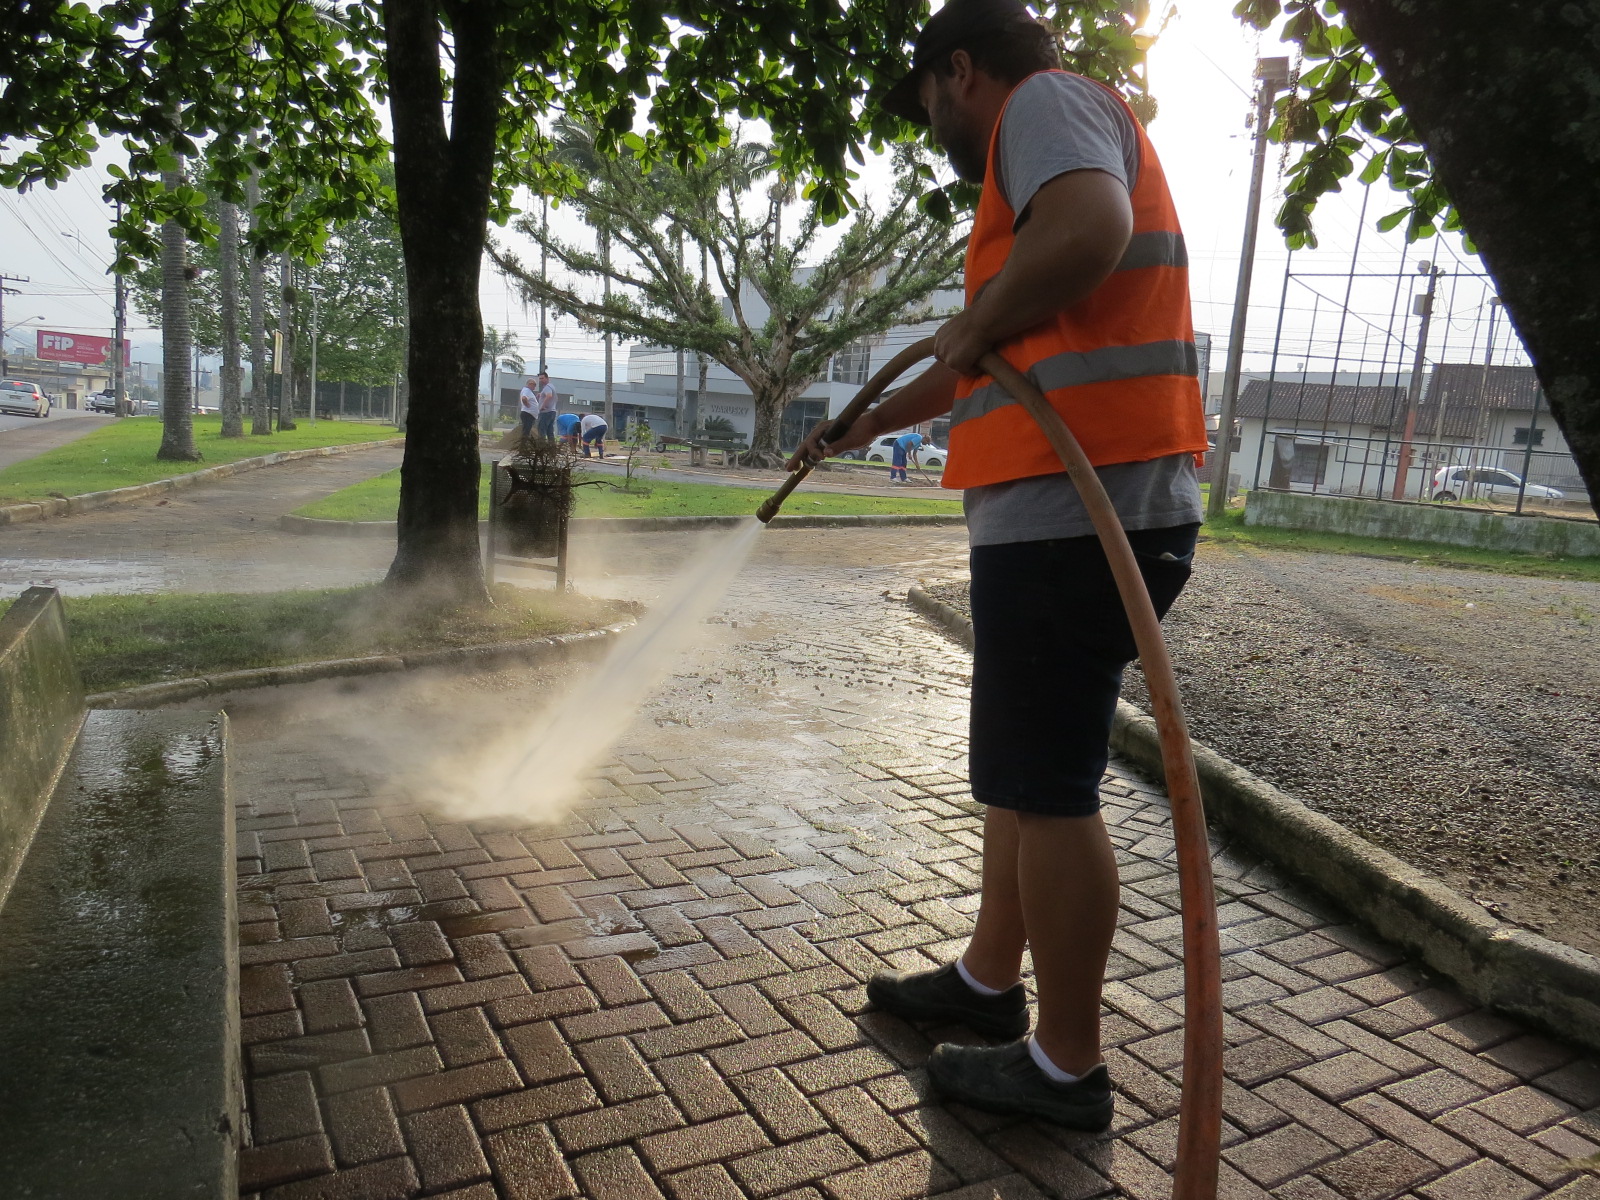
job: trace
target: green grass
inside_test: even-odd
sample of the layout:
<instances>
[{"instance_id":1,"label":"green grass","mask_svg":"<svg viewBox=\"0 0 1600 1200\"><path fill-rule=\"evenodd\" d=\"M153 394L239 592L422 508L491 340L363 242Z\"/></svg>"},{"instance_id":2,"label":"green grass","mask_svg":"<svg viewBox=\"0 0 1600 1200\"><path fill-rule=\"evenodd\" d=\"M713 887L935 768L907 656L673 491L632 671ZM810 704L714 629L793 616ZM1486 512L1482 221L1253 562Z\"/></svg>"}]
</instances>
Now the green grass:
<instances>
[{"instance_id":1,"label":"green grass","mask_svg":"<svg viewBox=\"0 0 1600 1200\"><path fill-rule=\"evenodd\" d=\"M1287 550L1394 559L1494 573L1545 578L1600 581L1600 558L1519 554L1432 543L1245 525L1243 509L1231 509L1223 517L1206 522L1201 535L1216 543L1246 546L1263 550Z\"/></svg>"},{"instance_id":2,"label":"green grass","mask_svg":"<svg viewBox=\"0 0 1600 1200\"><path fill-rule=\"evenodd\" d=\"M606 624L625 616L626 606L576 595L498 585L495 608L482 611L420 608L410 600L399 606L380 586L249 594L164 594L79 597L65 599L71 646L89 692L220 672L274 666L299 662L455 647L540 636Z\"/></svg>"},{"instance_id":3,"label":"green grass","mask_svg":"<svg viewBox=\"0 0 1600 1200\"><path fill-rule=\"evenodd\" d=\"M585 517L740 515L753 513L768 493L763 489L662 481L649 478L636 479L636 486L649 489L649 495L626 494L608 485L621 479L608 475L600 485L579 488L575 516ZM960 513L960 500L900 495L878 497L806 492L803 487L785 504L785 513L810 515ZM399 485L399 471L392 471L341 490L297 510L295 515L332 520L382 521L395 519ZM487 517L489 465L485 464L480 489L480 518Z\"/></svg>"},{"instance_id":4,"label":"green grass","mask_svg":"<svg viewBox=\"0 0 1600 1200\"><path fill-rule=\"evenodd\" d=\"M162 436L159 417L127 418L105 426L77 440L0 471L0 504L34 501L55 494L69 496L144 483L272 452L381 440L400 436L388 425L323 420L313 424L301 419L296 429L267 436L222 439L219 416L197 416L194 421L195 442L204 459L194 463L157 460L155 456Z\"/></svg>"}]
</instances>

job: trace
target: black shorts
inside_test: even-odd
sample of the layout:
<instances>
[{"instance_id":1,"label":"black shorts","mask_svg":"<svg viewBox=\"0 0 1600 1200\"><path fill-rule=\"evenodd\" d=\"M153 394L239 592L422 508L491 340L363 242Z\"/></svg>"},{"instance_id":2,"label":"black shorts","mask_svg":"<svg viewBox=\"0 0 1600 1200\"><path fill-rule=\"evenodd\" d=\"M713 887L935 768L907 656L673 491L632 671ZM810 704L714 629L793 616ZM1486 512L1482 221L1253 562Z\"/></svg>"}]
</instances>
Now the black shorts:
<instances>
[{"instance_id":1,"label":"black shorts","mask_svg":"<svg viewBox=\"0 0 1600 1200\"><path fill-rule=\"evenodd\" d=\"M1124 667L1138 656L1132 634L1107 561L1096 536L975 546L971 553L971 603L975 640L969 752L972 796L981 803L1015 811L1067 817L1088 816L1100 811L1099 786L1109 758L1108 744ZM1189 579L1199 525L1185 525L1128 534L1157 613L1163 617Z\"/></svg>"}]
</instances>

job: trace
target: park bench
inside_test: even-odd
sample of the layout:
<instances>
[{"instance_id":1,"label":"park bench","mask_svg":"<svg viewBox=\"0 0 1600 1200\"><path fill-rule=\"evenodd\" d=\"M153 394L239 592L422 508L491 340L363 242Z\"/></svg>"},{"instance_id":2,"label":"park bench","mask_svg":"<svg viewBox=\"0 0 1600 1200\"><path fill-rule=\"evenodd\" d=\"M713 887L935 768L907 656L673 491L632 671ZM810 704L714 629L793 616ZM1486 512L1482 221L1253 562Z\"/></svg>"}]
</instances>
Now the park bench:
<instances>
[{"instance_id":1,"label":"park bench","mask_svg":"<svg viewBox=\"0 0 1600 1200\"><path fill-rule=\"evenodd\" d=\"M690 466L708 466L707 454L720 453L719 465L726 466L732 462L731 456L748 450L748 443L740 435L732 433L726 434L710 433L690 441Z\"/></svg>"},{"instance_id":2,"label":"park bench","mask_svg":"<svg viewBox=\"0 0 1600 1200\"><path fill-rule=\"evenodd\" d=\"M64 610L56 590L30 587L0 620L0 1064L0 1194L10 1197L235 1197L241 1109L233 817L227 782L226 717L216 712L89 711L68 642Z\"/></svg>"}]
</instances>

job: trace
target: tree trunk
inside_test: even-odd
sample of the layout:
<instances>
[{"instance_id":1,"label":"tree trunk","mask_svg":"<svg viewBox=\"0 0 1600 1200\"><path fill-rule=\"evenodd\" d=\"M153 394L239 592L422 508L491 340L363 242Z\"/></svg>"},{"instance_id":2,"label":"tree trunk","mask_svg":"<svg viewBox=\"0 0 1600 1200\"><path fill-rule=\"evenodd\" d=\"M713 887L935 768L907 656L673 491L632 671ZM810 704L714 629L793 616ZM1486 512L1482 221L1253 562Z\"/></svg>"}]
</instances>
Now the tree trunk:
<instances>
[{"instance_id":1,"label":"tree trunk","mask_svg":"<svg viewBox=\"0 0 1600 1200\"><path fill-rule=\"evenodd\" d=\"M241 397L242 374L238 322L238 208L230 203L221 203L220 208L220 250L219 311L222 355L220 408L221 414L221 435L225 438L242 437L244 433L242 420Z\"/></svg>"},{"instance_id":2,"label":"tree trunk","mask_svg":"<svg viewBox=\"0 0 1600 1200\"><path fill-rule=\"evenodd\" d=\"M280 392L278 430L283 431L296 429L295 417L296 390L294 368L296 347L295 328L295 291L292 259L286 250L280 257L280 293L279 326L281 350L281 361L274 364L280 380Z\"/></svg>"},{"instance_id":3,"label":"tree trunk","mask_svg":"<svg viewBox=\"0 0 1600 1200\"><path fill-rule=\"evenodd\" d=\"M270 435L272 431L270 415L269 374L267 358L265 325L266 313L264 260L256 253L252 238L248 264L248 311L251 376L250 410L252 435ZM246 183L249 230L254 234L260 224L256 209L260 202L258 177L253 167Z\"/></svg>"},{"instance_id":4,"label":"tree trunk","mask_svg":"<svg viewBox=\"0 0 1600 1200\"><path fill-rule=\"evenodd\" d=\"M795 387L768 386L756 391L753 400L755 419L755 428L749 451L739 459L742 465L761 467L781 467L788 456L782 453L779 443L783 410L803 391L805 384Z\"/></svg>"},{"instance_id":5,"label":"tree trunk","mask_svg":"<svg viewBox=\"0 0 1600 1200\"><path fill-rule=\"evenodd\" d=\"M458 5L451 12L455 71L448 133L439 53L441 30L430 0L383 0L387 73L393 130L398 216L405 261L409 323L427 331L427 338L410 342L407 355L411 401L405 416L407 435L401 473L397 552L386 579L391 586L423 591L428 598L463 603L488 603L478 539L479 446L475 395L484 339L478 292L503 77L492 18L481 6Z\"/></svg>"},{"instance_id":6,"label":"tree trunk","mask_svg":"<svg viewBox=\"0 0 1600 1200\"><path fill-rule=\"evenodd\" d=\"M156 457L161 460L195 461L201 457L194 443L192 417L193 396L190 379L192 344L186 234L178 223L170 221L163 224L161 233L163 364L162 438ZM185 184L181 164L177 169L162 173L163 183L170 192Z\"/></svg>"},{"instance_id":7,"label":"tree trunk","mask_svg":"<svg viewBox=\"0 0 1600 1200\"><path fill-rule=\"evenodd\" d=\"M1522 5L1452 0L1346 0L1341 6L1358 38L1367 46L1422 139L1442 182L1497 284L1506 308L1529 351L1556 420L1567 439L1596 509L1600 513L1600 282L1600 141L1600 92L1595 85L1595 45L1600 36L1600 12L1592 3Z\"/></svg>"}]
</instances>

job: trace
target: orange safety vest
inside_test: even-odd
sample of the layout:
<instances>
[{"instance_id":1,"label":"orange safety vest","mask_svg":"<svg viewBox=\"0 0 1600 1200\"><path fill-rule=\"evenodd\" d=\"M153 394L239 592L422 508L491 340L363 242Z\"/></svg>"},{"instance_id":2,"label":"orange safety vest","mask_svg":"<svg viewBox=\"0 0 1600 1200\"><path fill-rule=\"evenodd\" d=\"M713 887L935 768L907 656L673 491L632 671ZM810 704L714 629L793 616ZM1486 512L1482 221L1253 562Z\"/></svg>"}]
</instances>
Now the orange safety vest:
<instances>
[{"instance_id":1,"label":"orange safety vest","mask_svg":"<svg viewBox=\"0 0 1600 1200\"><path fill-rule=\"evenodd\" d=\"M1000 356L1030 377L1066 421L1094 465L1141 461L1187 452L1201 454L1208 448L1191 316L1186 251L1177 215L1153 146L1129 109L1139 141L1140 170L1131 197L1134 233L1116 270L1085 301L997 345ZM1064 467L1036 423L990 375L962 378L956 390L944 487L967 488L1064 471ZM1004 265L1013 247L1015 214L995 184L1000 125L997 120L988 154L986 178L966 253L965 286L968 306Z\"/></svg>"}]
</instances>

